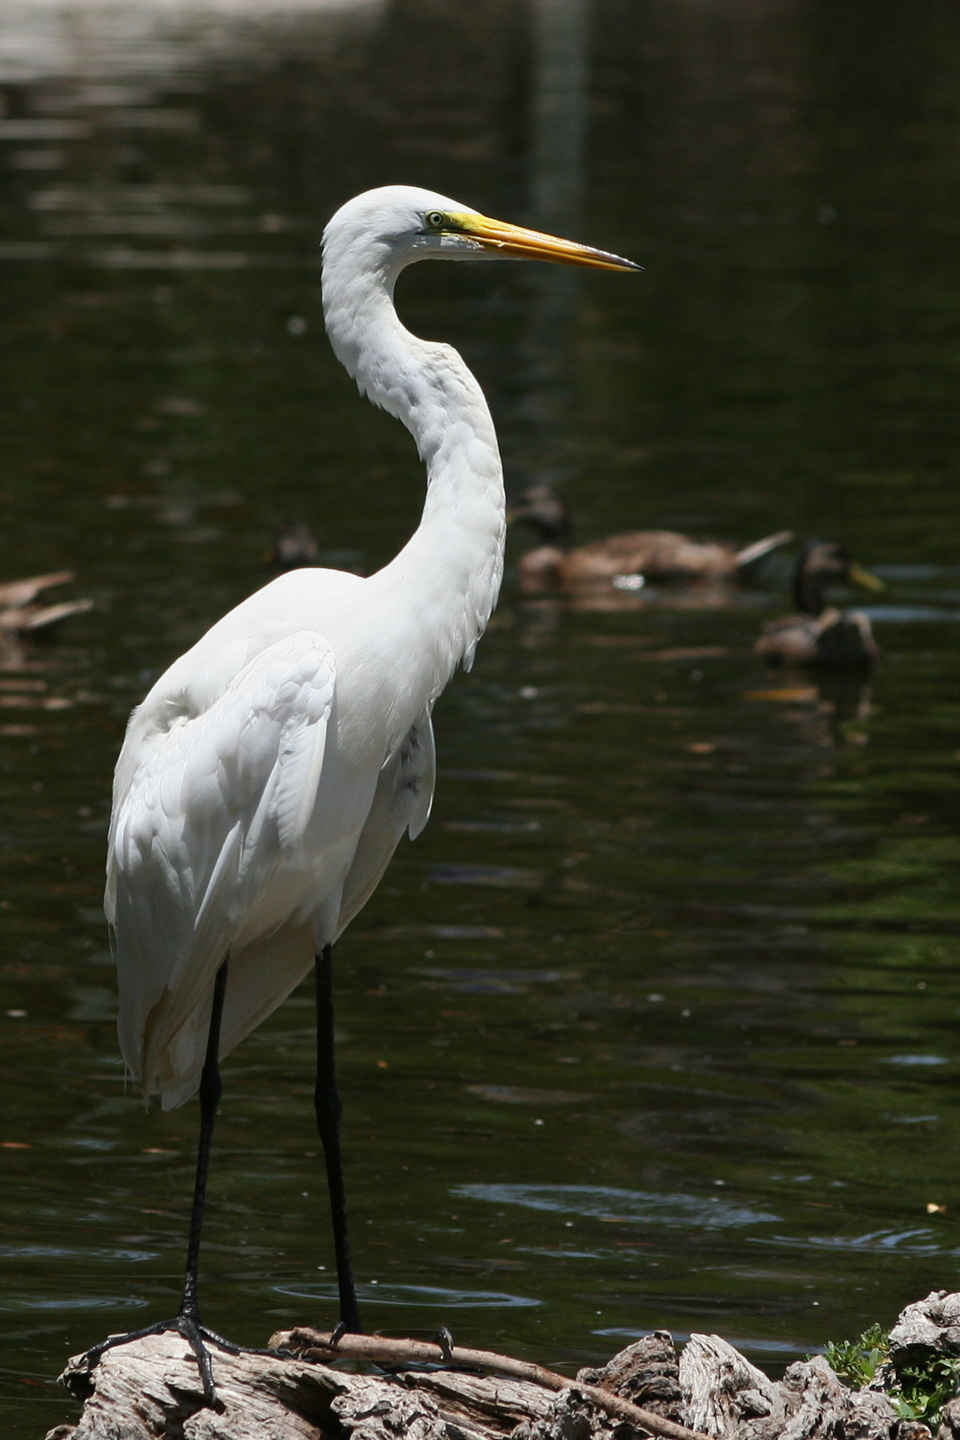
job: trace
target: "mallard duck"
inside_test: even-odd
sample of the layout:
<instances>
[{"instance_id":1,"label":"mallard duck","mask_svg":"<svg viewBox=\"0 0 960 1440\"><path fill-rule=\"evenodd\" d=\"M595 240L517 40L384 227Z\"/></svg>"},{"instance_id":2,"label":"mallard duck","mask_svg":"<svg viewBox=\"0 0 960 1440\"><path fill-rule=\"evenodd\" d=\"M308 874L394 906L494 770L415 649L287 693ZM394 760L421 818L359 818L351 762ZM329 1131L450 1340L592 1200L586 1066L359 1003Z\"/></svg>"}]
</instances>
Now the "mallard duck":
<instances>
[{"instance_id":1,"label":"mallard duck","mask_svg":"<svg viewBox=\"0 0 960 1440\"><path fill-rule=\"evenodd\" d=\"M794 596L798 613L767 623L756 643L755 652L768 663L790 665L819 665L846 669L867 668L878 658L880 651L873 637L869 618L863 611L842 610L826 605L826 588L829 583L850 582L872 591L883 590L883 582L862 568L844 547L834 542L811 540L802 547L794 571Z\"/></svg>"},{"instance_id":2,"label":"mallard duck","mask_svg":"<svg viewBox=\"0 0 960 1440\"><path fill-rule=\"evenodd\" d=\"M36 602L43 590L74 580L74 571L61 571L14 581L0 583L0 631L9 634L26 634L49 628L71 615L86 612L93 606L93 600L81 599L50 605Z\"/></svg>"},{"instance_id":3,"label":"mallard duck","mask_svg":"<svg viewBox=\"0 0 960 1440\"><path fill-rule=\"evenodd\" d=\"M621 577L638 576L652 582L677 581L685 582L733 580L770 551L792 539L791 531L780 531L739 550L728 542L699 542L671 531L638 531L615 534L580 547L570 548L570 516L564 500L547 484L538 484L524 489L515 498L508 512L510 520L527 522L538 530L543 544L521 556L518 566L521 590L530 591L610 585Z\"/></svg>"}]
</instances>

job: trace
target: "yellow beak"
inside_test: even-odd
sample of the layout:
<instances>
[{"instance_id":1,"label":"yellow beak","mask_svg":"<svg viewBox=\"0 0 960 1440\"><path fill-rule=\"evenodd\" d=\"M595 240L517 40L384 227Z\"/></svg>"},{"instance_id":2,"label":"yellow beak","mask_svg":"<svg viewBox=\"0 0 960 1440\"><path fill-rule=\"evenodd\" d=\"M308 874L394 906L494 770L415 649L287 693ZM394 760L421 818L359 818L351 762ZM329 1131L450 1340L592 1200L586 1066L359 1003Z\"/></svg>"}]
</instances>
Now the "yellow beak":
<instances>
[{"instance_id":1,"label":"yellow beak","mask_svg":"<svg viewBox=\"0 0 960 1440\"><path fill-rule=\"evenodd\" d=\"M886 588L885 584L881 579L854 562L848 570L848 580L866 590L874 592L884 591Z\"/></svg>"},{"instance_id":2,"label":"yellow beak","mask_svg":"<svg viewBox=\"0 0 960 1440\"><path fill-rule=\"evenodd\" d=\"M639 271L643 268L631 261L603 251L528 229L474 214L467 213L455 216L458 232L475 240L484 248L500 256L527 259L539 259L552 262L615 270Z\"/></svg>"}]
</instances>

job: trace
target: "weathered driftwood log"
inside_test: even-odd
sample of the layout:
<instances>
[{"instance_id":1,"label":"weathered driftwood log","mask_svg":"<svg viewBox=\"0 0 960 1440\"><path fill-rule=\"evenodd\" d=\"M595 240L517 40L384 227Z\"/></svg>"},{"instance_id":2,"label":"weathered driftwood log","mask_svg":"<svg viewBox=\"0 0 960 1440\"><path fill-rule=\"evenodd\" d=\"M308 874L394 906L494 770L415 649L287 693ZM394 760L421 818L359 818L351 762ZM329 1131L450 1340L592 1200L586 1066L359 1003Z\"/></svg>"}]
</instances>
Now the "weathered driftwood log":
<instances>
[{"instance_id":1,"label":"weathered driftwood log","mask_svg":"<svg viewBox=\"0 0 960 1440\"><path fill-rule=\"evenodd\" d=\"M902 1312L890 1333L891 1355L894 1360L906 1358L914 1352L933 1351L941 1355L960 1356L960 1294L934 1290L923 1300L907 1306Z\"/></svg>"},{"instance_id":2,"label":"weathered driftwood log","mask_svg":"<svg viewBox=\"0 0 960 1440\"><path fill-rule=\"evenodd\" d=\"M306 1329L275 1335L270 1343L288 1354L239 1354L211 1351L220 1409L204 1408L197 1362L185 1341L173 1333L147 1337L106 1352L92 1371L81 1356L71 1360L61 1380L76 1398L86 1401L77 1427L60 1426L46 1440L278 1440L498 1440L599 1440L603 1437L632 1440L654 1435L669 1440L707 1440L679 1422L676 1359L669 1336L657 1335L631 1346L601 1370L585 1372L576 1381L535 1365L486 1352L455 1347L445 1360L438 1344L345 1335L334 1351L328 1335ZM362 1373L331 1368L339 1360L425 1367L390 1372ZM649 1393L651 1410L634 1402Z\"/></svg>"},{"instance_id":3,"label":"weathered driftwood log","mask_svg":"<svg viewBox=\"0 0 960 1440\"><path fill-rule=\"evenodd\" d=\"M602 1434L615 1425L624 1423L640 1434L652 1434L667 1440L708 1440L682 1425L675 1402L680 1398L676 1384L677 1364L671 1336L660 1331L620 1352L605 1368L580 1371L575 1380L538 1365L489 1352L461 1347L446 1352L442 1359L460 1367L493 1374L562 1394L557 1414L573 1413L571 1406L595 1412L589 1434ZM439 1344L370 1336L345 1335L338 1341L335 1353L341 1357L389 1365L416 1363L432 1367L417 1374L417 1386L445 1394L455 1403L464 1390L464 1374L436 1367ZM305 1327L276 1335L270 1343L316 1360L329 1360L334 1353L330 1335ZM535 1428L508 1432L518 1440L539 1440L542 1425L544 1437L558 1433L549 1414L536 1417ZM659 1384L663 1388L667 1369L672 1374L665 1393L657 1394L657 1408L645 1408L636 1403ZM611 1423L604 1428L603 1416Z\"/></svg>"},{"instance_id":4,"label":"weathered driftwood log","mask_svg":"<svg viewBox=\"0 0 960 1440\"><path fill-rule=\"evenodd\" d=\"M781 1382L772 1382L720 1337L693 1334L680 1359L681 1386L691 1424L721 1440L816 1440L907 1440L889 1398L875 1391L852 1391L840 1381L823 1357L791 1364ZM924 1426L914 1440L930 1436Z\"/></svg>"},{"instance_id":5,"label":"weathered driftwood log","mask_svg":"<svg viewBox=\"0 0 960 1440\"><path fill-rule=\"evenodd\" d=\"M636 1440L648 1435L680 1440L933 1440L926 1425L899 1419L878 1378L868 1389L853 1391L843 1384L822 1356L792 1364L781 1381L772 1381L720 1337L693 1334L678 1360L669 1334L660 1331L628 1347L600 1369L582 1369L574 1381L528 1362L457 1347L444 1358L438 1345L368 1336L344 1336L334 1351L327 1335L305 1328L273 1336L271 1344L287 1353L231 1355L214 1351L214 1372L221 1409L204 1409L196 1360L183 1339L170 1333L109 1350L91 1373L80 1356L70 1362L61 1380L86 1405L78 1425L57 1427L46 1440L380 1440ZM960 1354L960 1294L936 1292L904 1311L891 1334L892 1359ZM960 1440L960 1401L948 1402L935 1440Z\"/></svg>"},{"instance_id":6,"label":"weathered driftwood log","mask_svg":"<svg viewBox=\"0 0 960 1440\"><path fill-rule=\"evenodd\" d=\"M772 1382L720 1337L694 1334L680 1356L679 1370L685 1422L719 1440L847 1440L931 1440L931 1430L920 1422L897 1418L895 1407L882 1388L886 1378L882 1370L870 1387L854 1392L840 1381L823 1356L789 1366L782 1381ZM960 1356L960 1293L936 1292L905 1309L890 1334L891 1370L906 1363L923 1364L932 1356ZM946 1403L935 1440L960 1440L960 1398Z\"/></svg>"}]
</instances>

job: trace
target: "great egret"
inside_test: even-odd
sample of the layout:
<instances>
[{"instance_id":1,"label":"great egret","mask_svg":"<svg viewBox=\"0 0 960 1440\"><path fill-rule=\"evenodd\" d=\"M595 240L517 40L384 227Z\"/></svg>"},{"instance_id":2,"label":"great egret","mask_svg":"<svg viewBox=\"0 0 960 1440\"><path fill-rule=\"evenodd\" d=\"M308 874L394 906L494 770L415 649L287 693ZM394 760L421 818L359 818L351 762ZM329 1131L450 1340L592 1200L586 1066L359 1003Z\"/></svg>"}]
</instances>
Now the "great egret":
<instances>
[{"instance_id":1,"label":"great egret","mask_svg":"<svg viewBox=\"0 0 960 1440\"><path fill-rule=\"evenodd\" d=\"M794 598L799 613L767 623L756 643L755 652L768 663L818 665L839 669L866 669L879 657L880 651L873 637L869 617L861 611L842 611L826 605L826 588L829 583L851 582L871 591L883 590L883 582L860 566L845 548L836 543L810 540L803 547L797 560L794 575Z\"/></svg>"},{"instance_id":2,"label":"great egret","mask_svg":"<svg viewBox=\"0 0 960 1440\"><path fill-rule=\"evenodd\" d=\"M640 575L647 581L721 581L735 579L769 552L792 539L791 531L780 531L740 549L727 542L700 542L671 531L639 531L619 533L576 548L570 548L570 515L565 501L547 484L537 484L518 493L510 507L510 520L525 521L538 530L542 544L522 556L518 565L521 588L528 592L564 588L579 589L609 585L621 576Z\"/></svg>"},{"instance_id":3,"label":"great egret","mask_svg":"<svg viewBox=\"0 0 960 1440\"><path fill-rule=\"evenodd\" d=\"M225 1344L199 1322L197 1271L206 1174L220 1084L218 1063L316 967L318 1001L317 1121L329 1180L342 1327L361 1329L349 1252L334 1073L331 946L373 892L404 830L415 838L429 818L435 771L431 708L459 663L469 664L498 594L503 565L504 491L495 430L481 388L454 348L416 338L402 326L393 304L394 283L405 266L422 259L531 258L618 270L640 267L601 251L486 218L436 193L392 185L357 196L333 215L323 237L323 298L327 332L336 355L369 399L401 420L412 433L427 469L427 494L418 530L390 563L369 578L317 567L283 574L226 615L160 678L131 718L115 775L105 908L114 933L120 988L120 1041L127 1066L147 1096L158 1093L166 1110L200 1092L201 1128L184 1289L178 1316L88 1351L90 1365L112 1344L169 1328L183 1333L197 1354L208 1404L216 1398L205 1340Z\"/></svg>"}]
</instances>

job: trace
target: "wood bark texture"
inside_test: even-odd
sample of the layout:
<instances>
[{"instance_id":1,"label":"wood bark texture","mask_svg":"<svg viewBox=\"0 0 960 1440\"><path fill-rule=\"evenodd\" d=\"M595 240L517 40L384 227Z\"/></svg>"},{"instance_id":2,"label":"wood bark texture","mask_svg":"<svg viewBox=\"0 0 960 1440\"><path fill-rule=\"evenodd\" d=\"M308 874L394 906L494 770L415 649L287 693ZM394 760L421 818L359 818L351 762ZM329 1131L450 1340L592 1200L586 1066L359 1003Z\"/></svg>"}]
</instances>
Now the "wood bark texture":
<instances>
[{"instance_id":1,"label":"wood bark texture","mask_svg":"<svg viewBox=\"0 0 960 1440\"><path fill-rule=\"evenodd\" d=\"M678 1359L669 1333L657 1332L624 1349L602 1368L582 1369L574 1380L530 1363L457 1346L445 1355L438 1344L345 1335L334 1350L329 1336L305 1327L273 1336L270 1345L284 1354L211 1352L220 1409L204 1408L197 1363L186 1342L176 1334L153 1336L107 1351L92 1371L81 1356L70 1361L61 1381L84 1406L79 1422L50 1430L46 1440L402 1440L642 1440L651 1435L672 1440L960 1440L960 1399L948 1403L936 1438L923 1424L898 1419L890 1399L878 1388L850 1391L821 1356L792 1364L780 1382L771 1380L719 1336L693 1334ZM960 1354L960 1295L940 1291L905 1309L891 1335L894 1355Z\"/></svg>"},{"instance_id":2,"label":"wood bark texture","mask_svg":"<svg viewBox=\"0 0 960 1440\"><path fill-rule=\"evenodd\" d=\"M197 1362L185 1341L174 1333L150 1336L106 1352L92 1370L82 1356L71 1359L60 1381L85 1406L79 1424L51 1430L46 1440L398 1440L604 1440L640 1440L653 1435L668 1440L707 1440L680 1423L675 1355L669 1337L662 1335L638 1342L601 1370L585 1372L575 1381L535 1365L494 1354L455 1348L445 1361L439 1345L346 1335L334 1350L327 1335L305 1328L272 1336L271 1344L287 1354L231 1354L211 1349L219 1410L205 1409ZM332 1368L333 1363L349 1361L420 1367L375 1374ZM649 1393L655 1409L645 1410L634 1402Z\"/></svg>"}]
</instances>

